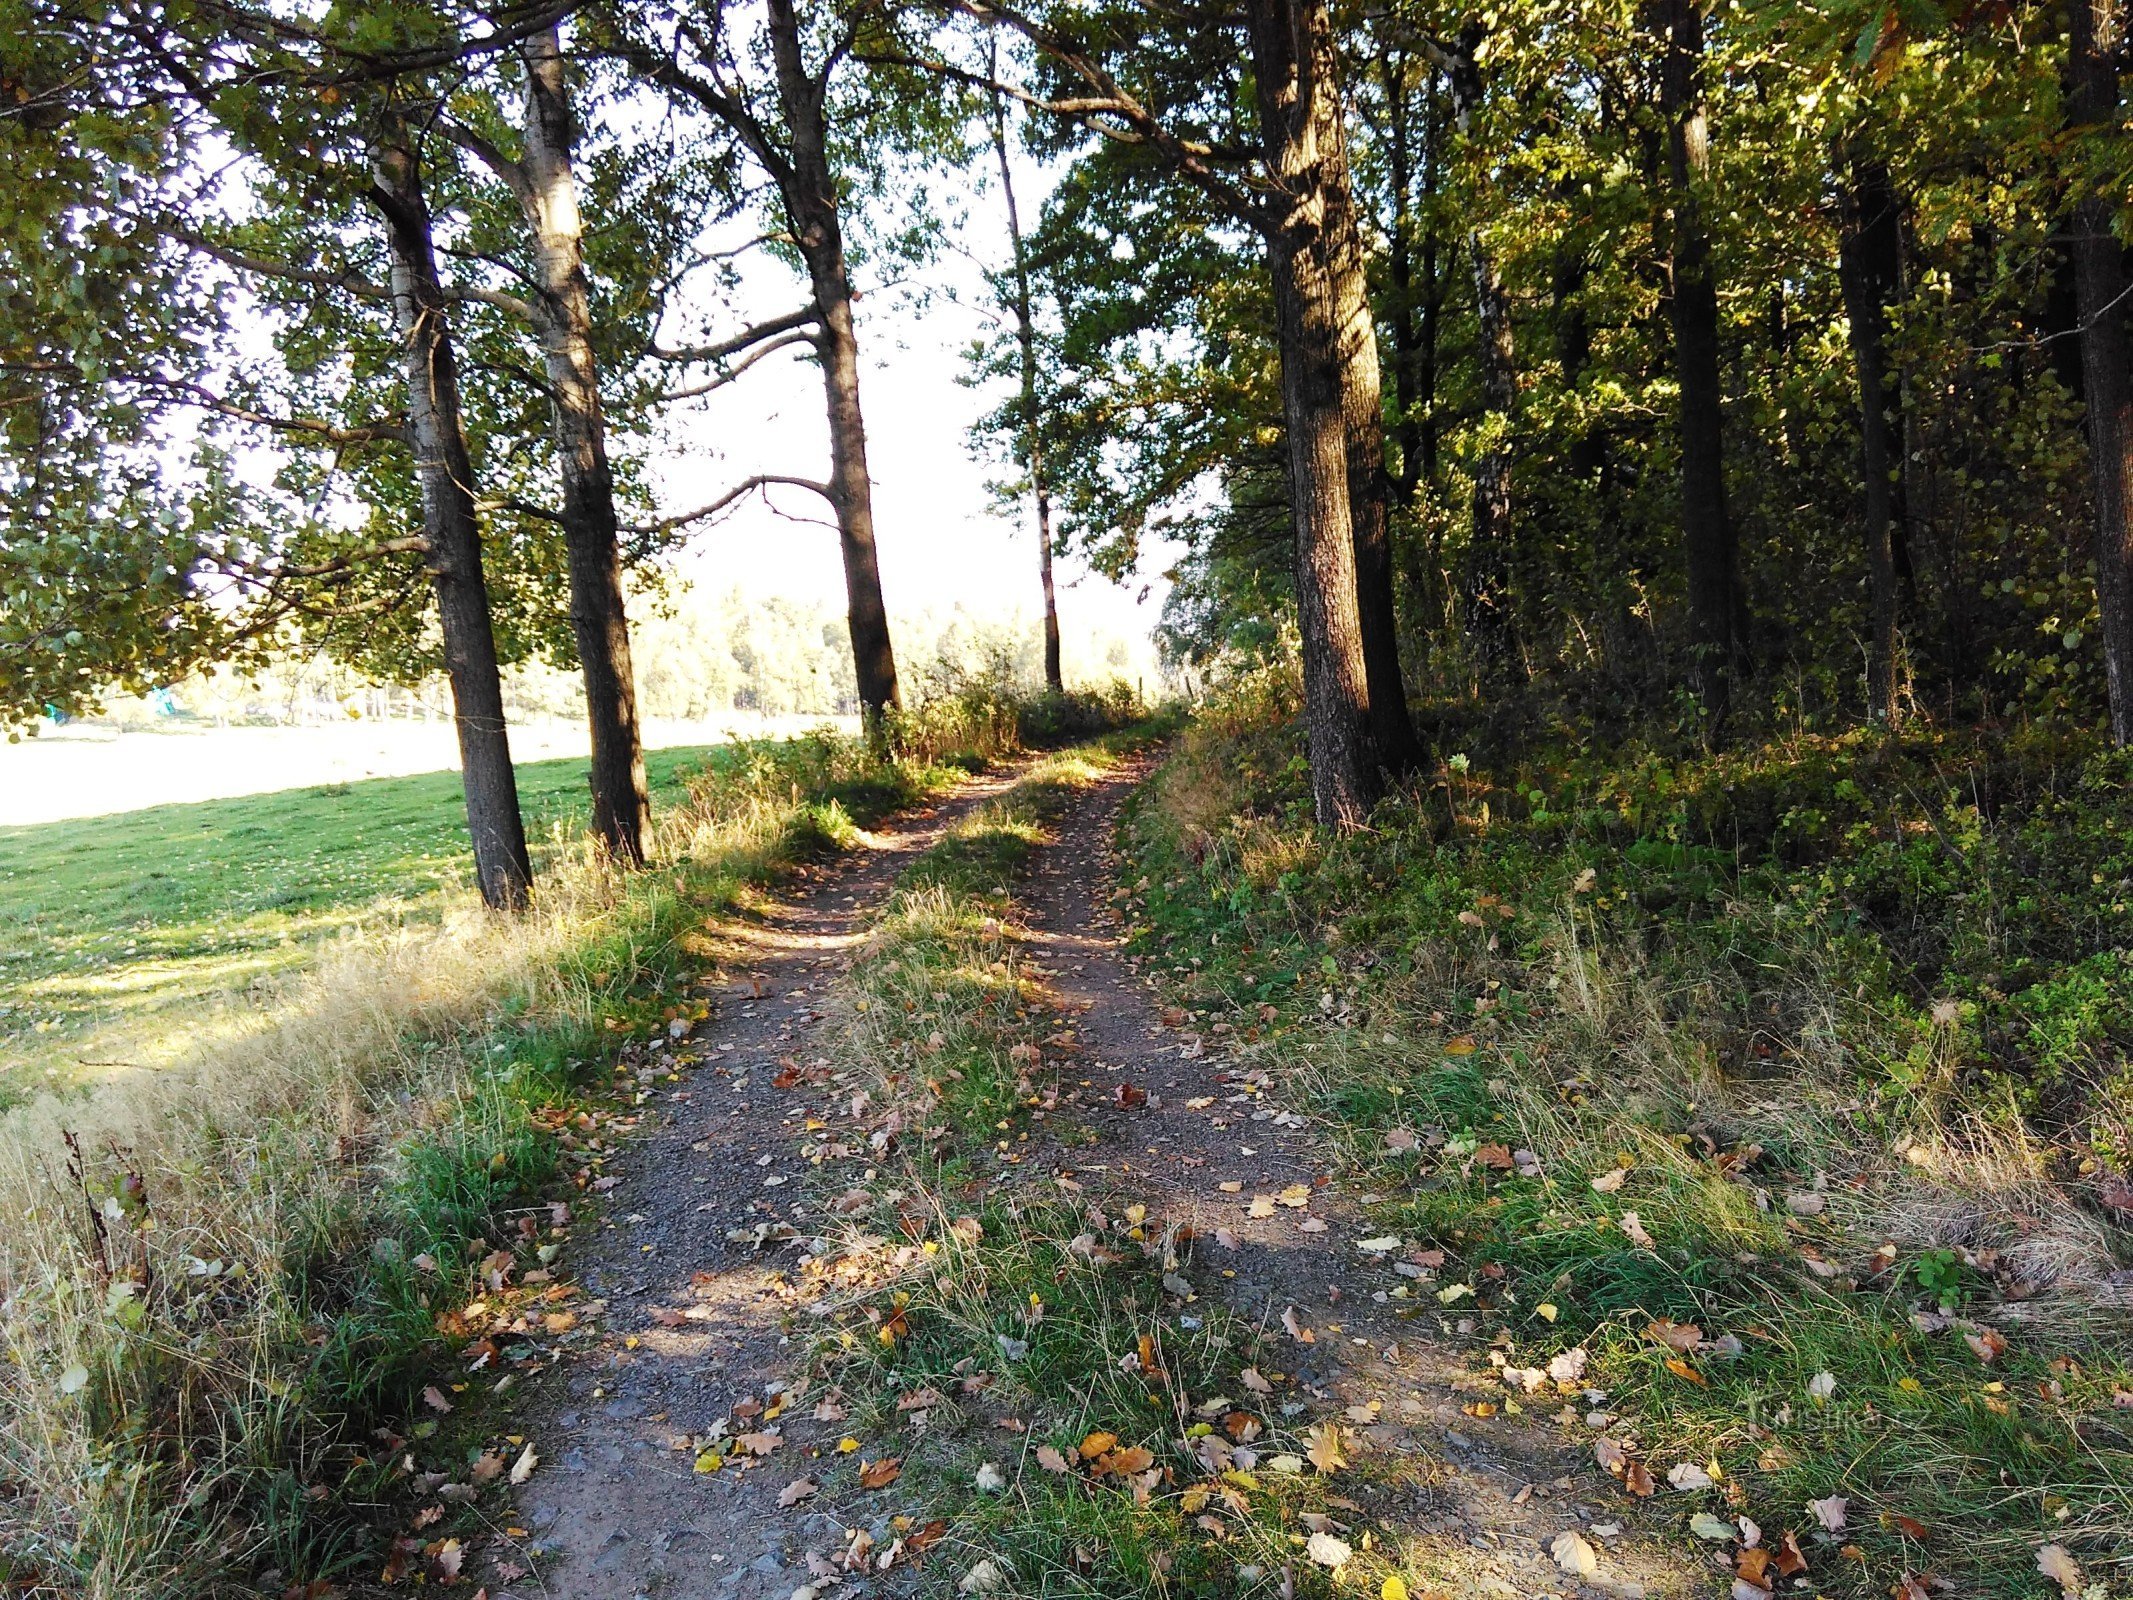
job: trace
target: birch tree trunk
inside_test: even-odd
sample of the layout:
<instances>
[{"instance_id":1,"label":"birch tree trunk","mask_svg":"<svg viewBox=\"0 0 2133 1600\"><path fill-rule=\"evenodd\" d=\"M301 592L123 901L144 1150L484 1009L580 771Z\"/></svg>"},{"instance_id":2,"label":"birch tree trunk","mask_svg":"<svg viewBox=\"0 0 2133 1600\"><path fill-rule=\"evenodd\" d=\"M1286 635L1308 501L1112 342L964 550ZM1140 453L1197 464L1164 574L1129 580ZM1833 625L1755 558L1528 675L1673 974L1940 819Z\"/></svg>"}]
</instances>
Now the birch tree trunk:
<instances>
[{"instance_id":1,"label":"birch tree trunk","mask_svg":"<svg viewBox=\"0 0 2133 1600\"><path fill-rule=\"evenodd\" d=\"M562 487L562 523L567 554L571 618L582 671L590 727L593 828L612 858L635 866L644 864L651 808L642 752L611 469L608 458L574 166L575 123L558 30L552 26L531 36L519 49L526 76L523 177L518 196L532 234L537 280L538 335L552 399L554 437Z\"/></svg>"},{"instance_id":2,"label":"birch tree trunk","mask_svg":"<svg viewBox=\"0 0 2133 1600\"><path fill-rule=\"evenodd\" d=\"M461 760L465 803L478 885L486 903L497 909L520 909L528 902L532 875L502 706L501 686L473 495L473 473L464 435L457 371L418 158L405 133L395 127L374 142L371 198L384 219L390 249L393 304L404 346L409 438L417 463L427 544L426 562L436 597Z\"/></svg>"}]
</instances>

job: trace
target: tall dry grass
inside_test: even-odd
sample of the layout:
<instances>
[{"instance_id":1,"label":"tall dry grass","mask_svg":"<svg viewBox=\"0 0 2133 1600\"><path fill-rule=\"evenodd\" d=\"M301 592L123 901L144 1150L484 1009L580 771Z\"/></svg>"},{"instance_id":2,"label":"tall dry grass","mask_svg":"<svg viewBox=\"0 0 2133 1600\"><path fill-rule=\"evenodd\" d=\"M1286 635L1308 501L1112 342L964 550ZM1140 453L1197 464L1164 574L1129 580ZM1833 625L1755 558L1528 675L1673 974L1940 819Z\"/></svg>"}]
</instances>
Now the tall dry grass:
<instances>
[{"instance_id":1,"label":"tall dry grass","mask_svg":"<svg viewBox=\"0 0 2133 1600\"><path fill-rule=\"evenodd\" d=\"M0 1124L0 1576L30 1591L104 1600L201 1593L230 1571L313 1577L342 1559L346 1529L314 1509L336 1490L322 1470L348 1419L391 1394L395 1366L434 1335L406 1263L420 1242L478 1226L482 1202L543 1167L525 1122L530 1099L562 1093L602 1048L604 1023L679 961L692 930L794 854L850 826L834 795L855 789L880 810L924 784L926 774L872 771L855 748L822 738L742 765L658 820L653 871L622 875L586 846L567 848L546 866L532 911L510 919L471 909L434 927L339 944L285 990L248 1031L163 1072L113 1080L85 1098L33 1102ZM444 1258L435 1293L451 1296L460 1263Z\"/></svg>"}]
</instances>

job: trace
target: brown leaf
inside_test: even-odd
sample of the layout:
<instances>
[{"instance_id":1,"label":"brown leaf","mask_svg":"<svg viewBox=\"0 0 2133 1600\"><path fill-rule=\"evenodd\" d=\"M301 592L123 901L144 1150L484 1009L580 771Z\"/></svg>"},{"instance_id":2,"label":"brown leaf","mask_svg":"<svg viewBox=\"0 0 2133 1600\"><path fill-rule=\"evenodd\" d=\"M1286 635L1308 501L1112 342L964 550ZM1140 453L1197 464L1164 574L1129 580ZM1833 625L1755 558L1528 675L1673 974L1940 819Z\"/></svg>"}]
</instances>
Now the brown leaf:
<instances>
[{"instance_id":1,"label":"brown leaf","mask_svg":"<svg viewBox=\"0 0 2133 1600\"><path fill-rule=\"evenodd\" d=\"M789 1507L813 1496L818 1491L818 1484L812 1478L801 1478L789 1483L779 1494L778 1501L779 1507Z\"/></svg>"},{"instance_id":2,"label":"brown leaf","mask_svg":"<svg viewBox=\"0 0 2133 1600\"><path fill-rule=\"evenodd\" d=\"M906 1553L913 1556L921 1555L939 1541L946 1533L948 1524L945 1519L934 1519L918 1529L906 1535L903 1541Z\"/></svg>"},{"instance_id":3,"label":"brown leaf","mask_svg":"<svg viewBox=\"0 0 2133 1600\"><path fill-rule=\"evenodd\" d=\"M1145 1447L1136 1445L1122 1447L1104 1454L1094 1462L1094 1470L1099 1474L1129 1476L1146 1471L1153 1463L1153 1453Z\"/></svg>"},{"instance_id":4,"label":"brown leaf","mask_svg":"<svg viewBox=\"0 0 2133 1600\"><path fill-rule=\"evenodd\" d=\"M1307 1432L1307 1457L1321 1473L1329 1475L1350 1464L1344 1452L1345 1436L1338 1424L1327 1422L1318 1425Z\"/></svg>"},{"instance_id":5,"label":"brown leaf","mask_svg":"<svg viewBox=\"0 0 2133 1600\"><path fill-rule=\"evenodd\" d=\"M435 1386L426 1386L422 1392L422 1399L427 1406L440 1413L450 1413L454 1408L450 1400Z\"/></svg>"},{"instance_id":6,"label":"brown leaf","mask_svg":"<svg viewBox=\"0 0 2133 1600\"><path fill-rule=\"evenodd\" d=\"M1118 1438L1114 1433L1104 1432L1093 1432L1085 1437L1079 1447L1081 1455L1086 1459L1092 1460L1107 1453L1117 1446Z\"/></svg>"},{"instance_id":7,"label":"brown leaf","mask_svg":"<svg viewBox=\"0 0 2133 1600\"><path fill-rule=\"evenodd\" d=\"M1780 1575L1786 1577L1796 1576L1808 1570L1808 1563L1793 1532L1787 1531L1782 1537L1775 1549L1775 1566Z\"/></svg>"},{"instance_id":8,"label":"brown leaf","mask_svg":"<svg viewBox=\"0 0 2133 1600\"><path fill-rule=\"evenodd\" d=\"M1315 1343L1316 1336L1312 1330L1300 1322L1293 1305L1284 1309L1282 1324L1286 1332L1297 1342L1307 1344Z\"/></svg>"},{"instance_id":9,"label":"brown leaf","mask_svg":"<svg viewBox=\"0 0 2133 1600\"><path fill-rule=\"evenodd\" d=\"M1037 1448L1035 1455L1040 1466L1049 1471L1063 1473L1069 1471L1069 1461L1058 1449L1050 1445L1042 1445Z\"/></svg>"},{"instance_id":10,"label":"brown leaf","mask_svg":"<svg viewBox=\"0 0 2133 1600\"><path fill-rule=\"evenodd\" d=\"M1643 1462L1633 1460L1626 1465L1624 1472L1624 1486L1631 1494L1641 1497L1648 1497L1656 1493L1656 1483L1652 1475Z\"/></svg>"},{"instance_id":11,"label":"brown leaf","mask_svg":"<svg viewBox=\"0 0 2133 1600\"><path fill-rule=\"evenodd\" d=\"M1222 1429L1237 1443L1248 1443L1259 1437L1263 1430L1263 1423L1256 1417L1239 1409L1226 1414L1221 1420Z\"/></svg>"},{"instance_id":12,"label":"brown leaf","mask_svg":"<svg viewBox=\"0 0 2133 1600\"><path fill-rule=\"evenodd\" d=\"M887 1457L876 1461L862 1461L858 1476L860 1487L871 1490L886 1487L899 1477L901 1470L900 1457Z\"/></svg>"},{"instance_id":13,"label":"brown leaf","mask_svg":"<svg viewBox=\"0 0 2133 1600\"><path fill-rule=\"evenodd\" d=\"M1703 1332L1697 1324L1678 1324L1669 1319L1659 1319L1649 1323L1644 1331L1646 1338L1676 1351L1685 1353L1694 1349L1703 1340Z\"/></svg>"},{"instance_id":14,"label":"brown leaf","mask_svg":"<svg viewBox=\"0 0 2133 1600\"><path fill-rule=\"evenodd\" d=\"M1912 1541L1923 1543L1928 1539L1929 1531L1925 1525L1904 1514L1891 1512L1887 1514L1888 1523Z\"/></svg>"},{"instance_id":15,"label":"brown leaf","mask_svg":"<svg viewBox=\"0 0 2133 1600\"><path fill-rule=\"evenodd\" d=\"M1247 1367L1240 1372L1239 1377L1243 1386L1254 1393L1263 1394L1271 1394L1273 1386L1255 1367Z\"/></svg>"},{"instance_id":16,"label":"brown leaf","mask_svg":"<svg viewBox=\"0 0 2133 1600\"><path fill-rule=\"evenodd\" d=\"M764 1458L781 1446L784 1441L779 1434L764 1432L751 1432L739 1435L734 1441L735 1451Z\"/></svg>"},{"instance_id":17,"label":"brown leaf","mask_svg":"<svg viewBox=\"0 0 2133 1600\"><path fill-rule=\"evenodd\" d=\"M1513 1153L1507 1145L1491 1143L1478 1146L1473 1154L1472 1160L1479 1165L1499 1170L1510 1170L1514 1164Z\"/></svg>"},{"instance_id":18,"label":"brown leaf","mask_svg":"<svg viewBox=\"0 0 2133 1600\"><path fill-rule=\"evenodd\" d=\"M1702 1386L1707 1385L1707 1381L1700 1372L1678 1356L1669 1356L1665 1362L1667 1369L1675 1375Z\"/></svg>"}]
</instances>

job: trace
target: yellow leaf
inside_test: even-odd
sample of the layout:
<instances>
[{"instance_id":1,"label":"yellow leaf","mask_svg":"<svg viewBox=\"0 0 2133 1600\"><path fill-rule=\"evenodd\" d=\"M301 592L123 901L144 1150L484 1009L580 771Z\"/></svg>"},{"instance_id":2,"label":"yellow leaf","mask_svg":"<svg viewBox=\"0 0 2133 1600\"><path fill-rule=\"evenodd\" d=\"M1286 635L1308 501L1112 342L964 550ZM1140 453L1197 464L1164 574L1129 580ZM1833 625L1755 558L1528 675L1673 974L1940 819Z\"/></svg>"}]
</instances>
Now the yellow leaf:
<instances>
[{"instance_id":1,"label":"yellow leaf","mask_svg":"<svg viewBox=\"0 0 2133 1600\"><path fill-rule=\"evenodd\" d=\"M1409 1592L1403 1580L1397 1574L1384 1578L1380 1592L1381 1600L1409 1600Z\"/></svg>"},{"instance_id":2,"label":"yellow leaf","mask_svg":"<svg viewBox=\"0 0 2133 1600\"><path fill-rule=\"evenodd\" d=\"M694 1464L694 1470L699 1473L708 1474L718 1472L724 1466L724 1457L715 1450L705 1450L696 1457Z\"/></svg>"},{"instance_id":3,"label":"yellow leaf","mask_svg":"<svg viewBox=\"0 0 2133 1600\"><path fill-rule=\"evenodd\" d=\"M847 1436L842 1438L838 1441L837 1449L841 1453L852 1453L860 1448L860 1441L855 1438Z\"/></svg>"},{"instance_id":4,"label":"yellow leaf","mask_svg":"<svg viewBox=\"0 0 2133 1600\"><path fill-rule=\"evenodd\" d=\"M1559 1309L1553 1302L1542 1302L1535 1307L1536 1314L1551 1324L1555 1322L1559 1315Z\"/></svg>"}]
</instances>

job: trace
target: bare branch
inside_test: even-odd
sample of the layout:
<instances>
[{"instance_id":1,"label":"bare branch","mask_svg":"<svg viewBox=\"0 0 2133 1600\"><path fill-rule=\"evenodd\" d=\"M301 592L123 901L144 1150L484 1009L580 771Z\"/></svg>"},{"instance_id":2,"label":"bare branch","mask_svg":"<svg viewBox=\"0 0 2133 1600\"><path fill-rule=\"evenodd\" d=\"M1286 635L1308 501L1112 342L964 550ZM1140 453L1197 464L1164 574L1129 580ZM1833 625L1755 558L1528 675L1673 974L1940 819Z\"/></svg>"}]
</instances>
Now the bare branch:
<instances>
[{"instance_id":1,"label":"bare branch","mask_svg":"<svg viewBox=\"0 0 2133 1600\"><path fill-rule=\"evenodd\" d=\"M731 384L756 363L781 349L797 345L814 346L814 336L803 332L792 332L759 345L742 360L721 371L719 375L700 383L659 394L652 403L665 404L702 396Z\"/></svg>"},{"instance_id":2,"label":"bare branch","mask_svg":"<svg viewBox=\"0 0 2133 1600\"><path fill-rule=\"evenodd\" d=\"M654 343L648 352L656 359L678 364L722 360L760 342L807 326L820 320L819 308L812 303L793 312L765 321L715 345L670 350Z\"/></svg>"},{"instance_id":3,"label":"bare branch","mask_svg":"<svg viewBox=\"0 0 2133 1600\"><path fill-rule=\"evenodd\" d=\"M652 537L713 517L750 493L774 485L786 485L806 489L834 503L834 497L828 484L798 477L773 474L761 474L747 478L708 504L693 511L665 518L649 524L625 526L621 531L638 537Z\"/></svg>"}]
</instances>

